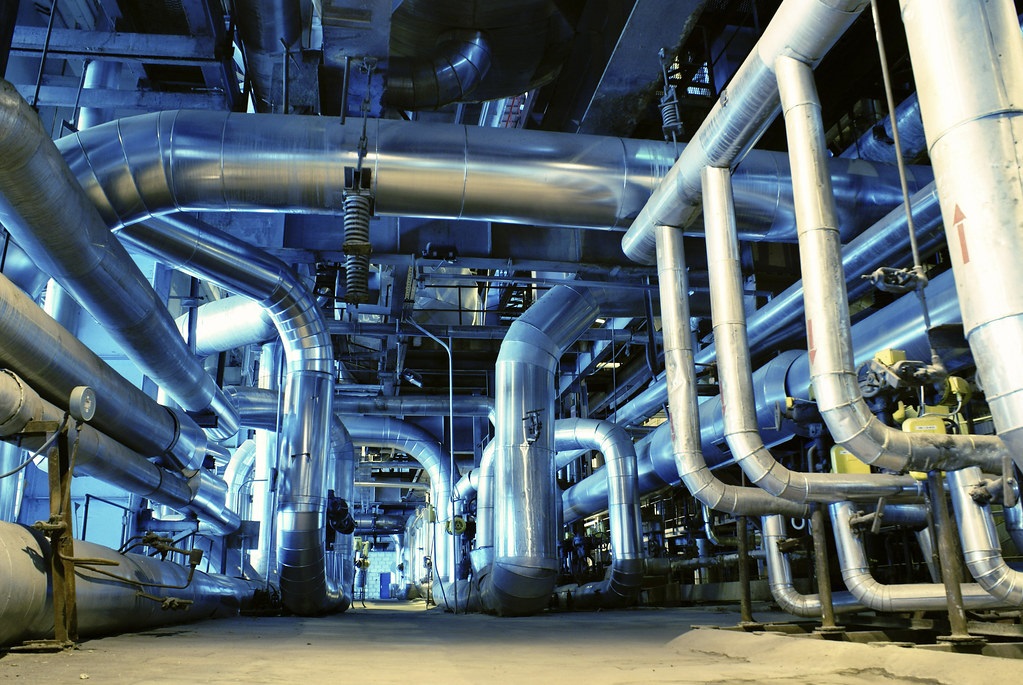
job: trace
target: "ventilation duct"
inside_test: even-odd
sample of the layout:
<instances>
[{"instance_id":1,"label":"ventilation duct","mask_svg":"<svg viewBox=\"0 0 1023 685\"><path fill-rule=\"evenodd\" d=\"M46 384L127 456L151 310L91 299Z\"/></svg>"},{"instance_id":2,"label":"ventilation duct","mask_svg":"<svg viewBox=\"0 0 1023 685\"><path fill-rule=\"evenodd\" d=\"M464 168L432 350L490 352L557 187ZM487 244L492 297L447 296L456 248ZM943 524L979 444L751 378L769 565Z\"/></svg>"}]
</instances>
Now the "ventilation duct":
<instances>
[{"instance_id":1,"label":"ventilation duct","mask_svg":"<svg viewBox=\"0 0 1023 685\"><path fill-rule=\"evenodd\" d=\"M389 60L383 104L402 110L437 109L451 103L463 100L472 94L490 70L492 57L489 46L483 33L479 31L455 31L440 39L436 55L429 59L394 57Z\"/></svg>"},{"instance_id":2,"label":"ventilation duct","mask_svg":"<svg viewBox=\"0 0 1023 685\"><path fill-rule=\"evenodd\" d=\"M187 411L200 412L210 409L217 418L217 426L209 432L221 439L237 433L237 415L215 383L184 345L168 312L127 252L110 234L88 198L76 184L34 111L6 81L0 83L0 153L6 162L0 168L0 219L25 251L45 271L53 276L107 329L129 357Z\"/></svg>"},{"instance_id":3,"label":"ventilation duct","mask_svg":"<svg viewBox=\"0 0 1023 685\"><path fill-rule=\"evenodd\" d=\"M84 639L122 632L135 631L210 618L236 616L252 599L259 587L250 581L195 571L188 583L188 568L139 554L120 554L108 548L76 539L74 543L75 558L96 561L95 566L103 566L103 575L90 564L78 563L75 567L75 584L78 635ZM44 535L27 527L0 522L0 577L4 578L5 591L0 597L0 648L29 640L53 637L54 626L49 565L40 561L50 559L54 553ZM187 611L166 609L158 599L143 596L141 592L190 602ZM107 573L127 579L123 582L113 581Z\"/></svg>"},{"instance_id":4,"label":"ventilation duct","mask_svg":"<svg viewBox=\"0 0 1023 685\"><path fill-rule=\"evenodd\" d=\"M321 310L298 276L279 260L231 236L178 216L122 228L118 235L135 248L181 270L258 301L265 308L280 333L287 365L279 449L282 480L278 504L278 556L282 601L290 611L304 616L343 609L343 598L325 576L323 524L326 461L334 390L333 348Z\"/></svg>"},{"instance_id":5,"label":"ventilation duct","mask_svg":"<svg viewBox=\"0 0 1023 685\"><path fill-rule=\"evenodd\" d=\"M658 226L684 227L696 219L702 191L700 177L703 167L733 168L740 163L780 111L778 88L773 69L779 55L797 55L814 67L869 3L865 0L784 0L750 54L733 76L728 86L667 175L654 191L624 237L622 244L625 254L635 261L648 264L655 263L655 234Z\"/></svg>"},{"instance_id":6,"label":"ventilation duct","mask_svg":"<svg viewBox=\"0 0 1023 685\"><path fill-rule=\"evenodd\" d=\"M280 95L276 96L272 93L276 90L283 94L285 73L281 73L281 65L286 51L297 50L302 30L302 13L300 0L235 0L233 16L237 22L239 38L245 47L246 73L252 85L258 111L269 111L272 103L281 101ZM275 82L275 66L279 67Z\"/></svg>"}]
</instances>

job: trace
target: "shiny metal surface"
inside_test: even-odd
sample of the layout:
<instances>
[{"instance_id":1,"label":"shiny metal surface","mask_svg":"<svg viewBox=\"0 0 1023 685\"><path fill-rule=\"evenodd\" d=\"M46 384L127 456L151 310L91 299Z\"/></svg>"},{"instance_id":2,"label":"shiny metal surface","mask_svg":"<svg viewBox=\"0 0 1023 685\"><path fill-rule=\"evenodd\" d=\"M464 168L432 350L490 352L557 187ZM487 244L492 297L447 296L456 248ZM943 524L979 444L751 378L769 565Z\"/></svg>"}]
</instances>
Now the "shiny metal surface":
<instances>
[{"instance_id":1,"label":"shiny metal surface","mask_svg":"<svg viewBox=\"0 0 1023 685\"><path fill-rule=\"evenodd\" d=\"M55 279L48 279L45 292L44 311L73 336L77 335L78 327L81 311L81 307Z\"/></svg>"},{"instance_id":2,"label":"shiny metal surface","mask_svg":"<svg viewBox=\"0 0 1023 685\"><path fill-rule=\"evenodd\" d=\"M864 462L898 472L909 470L953 469L976 464L997 472L1007 451L999 438L990 436L911 434L885 425L876 418L863 401L857 380L836 216L830 190L830 180L821 166L827 153L818 100L810 66L793 59L781 56L776 65L792 164L801 267L804 284L817 284L803 290L812 381L819 410L835 441Z\"/></svg>"},{"instance_id":3,"label":"shiny metal surface","mask_svg":"<svg viewBox=\"0 0 1023 685\"><path fill-rule=\"evenodd\" d=\"M700 200L700 171L707 166L730 168L738 164L779 112L778 88L773 71L776 58L780 55L797 55L815 66L869 2L865 0L784 0L751 53L735 73L726 89L665 178L652 195L623 238L623 251L634 261L650 264L655 263L655 231L660 225L683 227L693 220Z\"/></svg>"},{"instance_id":4,"label":"shiny metal surface","mask_svg":"<svg viewBox=\"0 0 1023 685\"><path fill-rule=\"evenodd\" d=\"M280 102L282 88L280 66L285 47L298 51L302 30L301 0L237 0L231 17L237 21L238 36L244 46L246 59L246 74L252 85L259 111L268 111L271 102ZM274 66L278 67L277 79L274 78Z\"/></svg>"},{"instance_id":5,"label":"shiny metal surface","mask_svg":"<svg viewBox=\"0 0 1023 685\"><path fill-rule=\"evenodd\" d=\"M897 496L924 496L924 484L909 475L810 473L792 471L777 461L765 446L760 434L752 380L752 372L743 299L742 273L731 193L730 174L727 169L706 167L703 171L703 191L707 258L710 277L711 303L714 339L719 353L717 364L723 411L724 435L735 461L751 481L771 494L798 502L822 502Z\"/></svg>"},{"instance_id":6,"label":"shiny metal surface","mask_svg":"<svg viewBox=\"0 0 1023 685\"><path fill-rule=\"evenodd\" d=\"M548 291L511 325L498 353L495 382L494 535L495 558L491 574L484 579L480 592L485 610L504 615L529 615L546 607L559 565L558 523L562 500L557 486L554 443L555 373L561 355L594 321L600 311L599 292L560 284Z\"/></svg>"},{"instance_id":7,"label":"shiny metal surface","mask_svg":"<svg viewBox=\"0 0 1023 685\"><path fill-rule=\"evenodd\" d=\"M1005 441L1018 465L1023 463L1023 366L1016 351L1023 342L1023 281L1016 256L1023 247L1023 233L1018 229L1023 218L1023 181L1018 174L1023 158L1023 45L1014 4L1003 0L982 3L953 0L931 3L902 0L901 5L915 76L920 87L919 100L930 156L934 165L952 266L960 296L964 325L999 437Z\"/></svg>"},{"instance_id":8,"label":"shiny metal surface","mask_svg":"<svg viewBox=\"0 0 1023 685\"><path fill-rule=\"evenodd\" d=\"M116 582L85 565L76 565L75 580L79 636L87 638L217 617L234 616L251 601L258 585L246 580L196 571L187 587L171 590L160 590L135 584L185 586L188 573L187 567L138 554L119 554L114 550L92 543L74 540L75 557L106 560L116 564L106 570L131 582ZM45 536L27 527L0 522L0 574L5 580L5 592L0 595L0 646L8 647L26 640L52 637L54 616L49 593L49 564L40 564L39 559L49 558L52 552ZM161 596L171 596L192 602L186 611L165 610L161 602L140 596L140 587Z\"/></svg>"},{"instance_id":9,"label":"shiny metal surface","mask_svg":"<svg viewBox=\"0 0 1023 685\"><path fill-rule=\"evenodd\" d=\"M890 164L896 164L896 153L893 142L891 118L886 117L865 133L840 155L844 158L859 159ZM927 147L920 111L919 100L915 92L897 106L895 111L903 158L908 162L916 158L926 151Z\"/></svg>"},{"instance_id":10,"label":"shiny metal surface","mask_svg":"<svg viewBox=\"0 0 1023 685\"><path fill-rule=\"evenodd\" d=\"M822 614L820 597L816 594L802 594L794 586L792 571L788 558L779 547L779 542L787 538L785 530L785 517L778 515L762 516L762 539L767 561L768 579L772 596L781 609L793 615L810 618L819 618ZM864 608L849 591L832 592L832 604L836 613L860 610Z\"/></svg>"},{"instance_id":11,"label":"shiny metal surface","mask_svg":"<svg viewBox=\"0 0 1023 685\"><path fill-rule=\"evenodd\" d=\"M252 516L251 505L251 495L243 492L247 485L250 489L254 484L254 470L256 459L256 444L254 440L250 439L245 441L235 449L227 466L224 473L224 479L228 487L228 506L244 520L251 520Z\"/></svg>"},{"instance_id":12,"label":"shiny metal surface","mask_svg":"<svg viewBox=\"0 0 1023 685\"><path fill-rule=\"evenodd\" d=\"M604 457L607 483L609 527L612 561L608 577L603 581L582 586L572 595L576 607L591 605L603 607L628 606L635 602L642 584L645 554L642 545L642 521L638 486L636 454L631 438L624 429L608 422L589 419L561 419L556 422L554 437L556 450L590 449L599 451Z\"/></svg>"},{"instance_id":13,"label":"shiny metal surface","mask_svg":"<svg viewBox=\"0 0 1023 685\"><path fill-rule=\"evenodd\" d=\"M477 494L477 526L475 544L475 549L470 552L470 559L475 579L479 585L491 569L494 558L494 474L495 444L492 439L483 450L479 469L480 473Z\"/></svg>"},{"instance_id":14,"label":"shiny metal surface","mask_svg":"<svg viewBox=\"0 0 1023 685\"><path fill-rule=\"evenodd\" d=\"M452 31L437 47L436 53L431 57L393 57L387 61L386 87L383 98L384 104L404 110L436 109L469 96L480 84L490 70L492 59L490 47L483 31Z\"/></svg>"},{"instance_id":15,"label":"shiny metal surface","mask_svg":"<svg viewBox=\"0 0 1023 685\"><path fill-rule=\"evenodd\" d=\"M688 279L681 231L668 226L659 226L656 231L656 251L669 405L669 428L671 439L671 449L679 476L691 494L703 504L713 509L741 515L762 515L774 513L806 517L808 507L775 497L756 487L741 487L722 482L708 468L701 447L700 419L697 400L695 370L693 361L692 340L689 329Z\"/></svg>"},{"instance_id":16,"label":"shiny metal surface","mask_svg":"<svg viewBox=\"0 0 1023 685\"><path fill-rule=\"evenodd\" d=\"M23 487L21 474L0 479L0 521L14 522L17 518L19 511L19 497ZM0 473L7 473L21 464L28 455L16 445L4 442L0 446Z\"/></svg>"},{"instance_id":17,"label":"shiny metal surface","mask_svg":"<svg viewBox=\"0 0 1023 685\"><path fill-rule=\"evenodd\" d=\"M979 468L972 467L947 473L948 488L952 503L966 565L971 575L983 589L1006 605L1017 607L1023 605L1023 572L1011 568L1004 557L998 531L989 504L977 502L971 497L971 489L985 481ZM1006 517L1007 529L1011 515Z\"/></svg>"},{"instance_id":18,"label":"shiny metal surface","mask_svg":"<svg viewBox=\"0 0 1023 685\"><path fill-rule=\"evenodd\" d=\"M58 152L43 129L37 115L8 82L0 83L0 141L7 161L0 173L0 219L34 261L55 278L106 328L131 359L186 410L201 411L211 407L218 411L218 427L210 433L222 438L235 434L238 418L231 413L213 379L207 375L178 336L169 313L123 247L109 233L87 197L70 179ZM53 231L54 226L76 226L77 230Z\"/></svg>"},{"instance_id":19,"label":"shiny metal surface","mask_svg":"<svg viewBox=\"0 0 1023 685\"><path fill-rule=\"evenodd\" d=\"M327 469L326 487L334 491L335 496L347 502L351 510L355 502L355 489L356 459L353 440L344 423L336 415L332 417L330 432L330 458ZM336 563L332 565L328 563L328 588L332 582L340 596L340 604L336 609L343 612L350 607L354 596L355 569L352 563L354 556L354 533L346 534L336 533L332 548L327 550L328 558L332 557ZM335 590L330 590L328 594L333 595Z\"/></svg>"},{"instance_id":20,"label":"shiny metal surface","mask_svg":"<svg viewBox=\"0 0 1023 685\"><path fill-rule=\"evenodd\" d=\"M837 555L845 585L861 604L876 611L886 612L901 611L942 611L947 607L944 586L940 583L915 583L896 585L883 585L872 576L870 566L861 535L852 530L849 520L854 512L854 504L847 502L830 504L829 508L836 544ZM966 608L977 609L999 606L1000 602L975 583L962 583L961 588Z\"/></svg>"},{"instance_id":21,"label":"shiny metal surface","mask_svg":"<svg viewBox=\"0 0 1023 685\"><path fill-rule=\"evenodd\" d=\"M220 352L251 344L266 342L277 336L277 330L264 306L250 297L235 296L212 301L199 306L194 313L196 320L195 339L188 342L195 348L196 357L204 358ZM190 314L183 314L176 319L177 327L183 339L188 340Z\"/></svg>"},{"instance_id":22,"label":"shiny metal surface","mask_svg":"<svg viewBox=\"0 0 1023 685\"><path fill-rule=\"evenodd\" d=\"M406 416L447 416L450 408L454 416L487 416L493 423L494 400L488 397L473 395L455 395L451 405L447 396L402 396L392 397L378 396L368 397L337 394L334 401L335 412L339 414L388 415L400 418ZM338 393L343 393L344 389L341 385Z\"/></svg>"}]
</instances>

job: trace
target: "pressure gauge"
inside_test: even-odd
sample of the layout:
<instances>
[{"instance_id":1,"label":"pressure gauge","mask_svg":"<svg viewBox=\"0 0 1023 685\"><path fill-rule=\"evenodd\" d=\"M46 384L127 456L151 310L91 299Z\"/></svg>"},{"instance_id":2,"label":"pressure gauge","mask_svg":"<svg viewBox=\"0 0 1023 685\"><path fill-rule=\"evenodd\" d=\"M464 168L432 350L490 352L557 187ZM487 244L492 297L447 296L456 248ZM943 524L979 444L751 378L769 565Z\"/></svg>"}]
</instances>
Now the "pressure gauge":
<instances>
[{"instance_id":1,"label":"pressure gauge","mask_svg":"<svg viewBox=\"0 0 1023 685\"><path fill-rule=\"evenodd\" d=\"M69 404L69 412L78 422L86 422L90 420L94 417L96 409L96 394L94 390L87 386L77 386L71 392Z\"/></svg>"}]
</instances>

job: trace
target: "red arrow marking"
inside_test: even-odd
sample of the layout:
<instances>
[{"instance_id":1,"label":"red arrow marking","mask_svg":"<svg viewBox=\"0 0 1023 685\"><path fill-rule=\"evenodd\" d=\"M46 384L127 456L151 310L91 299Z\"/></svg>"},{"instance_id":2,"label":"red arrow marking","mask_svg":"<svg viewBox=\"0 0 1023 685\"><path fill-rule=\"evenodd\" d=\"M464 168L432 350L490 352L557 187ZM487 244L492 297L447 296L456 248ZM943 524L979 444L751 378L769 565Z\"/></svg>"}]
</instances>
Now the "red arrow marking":
<instances>
[{"instance_id":1,"label":"red arrow marking","mask_svg":"<svg viewBox=\"0 0 1023 685\"><path fill-rule=\"evenodd\" d=\"M970 258L966 242L965 231L965 216L958 204L955 207L953 222L957 232L958 241L960 246L963 264L969 263Z\"/></svg>"},{"instance_id":2,"label":"red arrow marking","mask_svg":"<svg viewBox=\"0 0 1023 685\"><path fill-rule=\"evenodd\" d=\"M813 365L815 359L816 351L813 335L812 320L808 319L807 322L808 351L809 352L810 364Z\"/></svg>"}]
</instances>

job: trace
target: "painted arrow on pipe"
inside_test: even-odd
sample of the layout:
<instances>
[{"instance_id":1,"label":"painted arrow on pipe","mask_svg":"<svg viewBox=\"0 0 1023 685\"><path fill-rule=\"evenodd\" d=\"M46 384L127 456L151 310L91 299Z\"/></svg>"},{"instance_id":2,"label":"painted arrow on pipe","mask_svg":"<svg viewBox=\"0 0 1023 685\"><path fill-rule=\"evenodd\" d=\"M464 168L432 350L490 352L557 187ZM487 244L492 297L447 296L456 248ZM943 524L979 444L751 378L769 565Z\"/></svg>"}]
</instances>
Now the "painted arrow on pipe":
<instances>
[{"instance_id":1,"label":"painted arrow on pipe","mask_svg":"<svg viewBox=\"0 0 1023 685\"><path fill-rule=\"evenodd\" d=\"M961 251L963 264L968 264L970 260L965 235L965 215L957 203L954 210L953 224L956 230Z\"/></svg>"}]
</instances>

